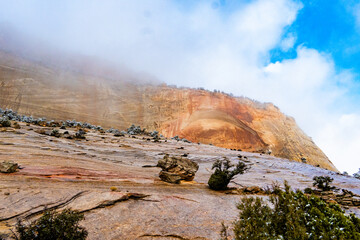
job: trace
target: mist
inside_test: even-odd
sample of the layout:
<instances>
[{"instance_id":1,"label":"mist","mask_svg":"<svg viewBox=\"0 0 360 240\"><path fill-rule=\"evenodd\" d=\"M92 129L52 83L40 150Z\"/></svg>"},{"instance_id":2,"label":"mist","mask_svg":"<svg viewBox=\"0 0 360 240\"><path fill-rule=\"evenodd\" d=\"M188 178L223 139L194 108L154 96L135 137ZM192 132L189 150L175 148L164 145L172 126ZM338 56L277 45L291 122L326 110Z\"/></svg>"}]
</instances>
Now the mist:
<instances>
[{"instance_id":1,"label":"mist","mask_svg":"<svg viewBox=\"0 0 360 240\"><path fill-rule=\"evenodd\" d=\"M357 172L359 159L356 146L360 146L360 112L353 97L347 93L358 86L355 81L357 77L351 70L337 68L331 55L309 48L305 44L295 45L297 38L296 33L289 34L286 29L294 23L299 12L303 7L302 2L287 0L227 1L167 1L163 0L145 1L136 0L128 1L70 1L5 1L1 1L0 24L20 33L25 39L12 47L16 49L31 40L37 43L38 48L32 48L29 55L44 52L43 46L60 52L95 58L106 65L111 65L118 69L118 74L137 74L139 79L149 79L187 87L203 87L210 90L216 89L239 96L243 95L261 101L274 103L286 114L294 117L299 125L325 153L341 171ZM297 56L271 63L270 51L279 47L284 53L295 48ZM106 72L101 74L116 74Z\"/></svg>"}]
</instances>

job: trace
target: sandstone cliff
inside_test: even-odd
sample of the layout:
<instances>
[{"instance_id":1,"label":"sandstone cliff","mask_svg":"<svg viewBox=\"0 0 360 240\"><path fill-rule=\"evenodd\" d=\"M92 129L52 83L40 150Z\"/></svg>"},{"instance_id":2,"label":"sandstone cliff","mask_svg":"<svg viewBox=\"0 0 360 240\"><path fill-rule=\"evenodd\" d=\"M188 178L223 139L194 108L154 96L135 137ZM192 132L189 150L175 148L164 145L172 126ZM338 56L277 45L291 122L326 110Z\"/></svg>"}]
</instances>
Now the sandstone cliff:
<instances>
[{"instance_id":1,"label":"sandstone cliff","mask_svg":"<svg viewBox=\"0 0 360 240\"><path fill-rule=\"evenodd\" d=\"M308 163L332 170L337 170L328 158L302 130L298 127L293 119L282 114L278 108L269 103L264 104L252 101L246 98L240 98L232 97L226 94L210 92L203 90L173 88L165 85L135 84L136 80L129 77L119 77L115 79L110 76L91 74L85 74L86 69L82 68L81 73L59 68L50 67L43 63L37 63L0 51L0 108L11 108L23 114L39 117L45 116L49 119L74 119L104 126L124 129L133 123L149 129L158 129L165 137L172 137L176 135L194 142L205 143L227 148L256 152L266 152L271 150L273 155L298 161L304 156Z\"/></svg>"}]
</instances>

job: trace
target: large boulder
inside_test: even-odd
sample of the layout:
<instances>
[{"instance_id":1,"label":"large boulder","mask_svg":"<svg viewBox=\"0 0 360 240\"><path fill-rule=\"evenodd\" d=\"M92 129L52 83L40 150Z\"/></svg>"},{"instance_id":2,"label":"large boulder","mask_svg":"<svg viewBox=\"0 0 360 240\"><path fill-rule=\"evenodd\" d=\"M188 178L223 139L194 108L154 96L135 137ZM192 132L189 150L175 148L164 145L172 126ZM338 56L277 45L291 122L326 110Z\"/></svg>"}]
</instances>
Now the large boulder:
<instances>
[{"instance_id":1,"label":"large boulder","mask_svg":"<svg viewBox=\"0 0 360 240\"><path fill-rule=\"evenodd\" d=\"M160 179L163 181L171 183L179 184L182 179L178 174L165 171L162 170L159 174Z\"/></svg>"},{"instance_id":2,"label":"large boulder","mask_svg":"<svg viewBox=\"0 0 360 240\"><path fill-rule=\"evenodd\" d=\"M166 155L165 155L163 159L159 160L157 166L158 167L162 168L162 170L159 175L162 180L167 182L178 183L181 179L182 180L190 181L194 179L196 173L199 167L197 163L190 160L191 159L185 158ZM176 174L179 177L175 177ZM176 179L180 178L180 180L178 180Z\"/></svg>"},{"instance_id":3,"label":"large boulder","mask_svg":"<svg viewBox=\"0 0 360 240\"><path fill-rule=\"evenodd\" d=\"M11 173L15 172L18 168L18 164L10 161L5 161L1 163L0 164L0 172L3 173Z\"/></svg>"}]
</instances>

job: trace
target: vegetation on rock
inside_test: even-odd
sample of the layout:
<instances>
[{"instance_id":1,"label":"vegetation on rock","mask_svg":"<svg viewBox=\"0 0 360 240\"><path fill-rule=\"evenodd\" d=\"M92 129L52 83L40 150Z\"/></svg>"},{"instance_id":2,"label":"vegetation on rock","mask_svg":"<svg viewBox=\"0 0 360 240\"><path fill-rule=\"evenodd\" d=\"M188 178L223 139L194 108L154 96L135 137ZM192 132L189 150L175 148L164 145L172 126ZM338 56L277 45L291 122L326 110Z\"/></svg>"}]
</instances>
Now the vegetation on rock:
<instances>
[{"instance_id":1,"label":"vegetation on rock","mask_svg":"<svg viewBox=\"0 0 360 240\"><path fill-rule=\"evenodd\" d=\"M360 239L360 219L353 215L345 215L344 211L336 204L328 204L316 196L308 196L300 191L293 192L288 184L285 181L285 191L278 189L273 191L274 195L270 196L271 208L262 198L244 197L237 206L240 211L239 217L234 223L234 229L235 239L290 239L294 240L313 239L337 239L356 240Z\"/></svg>"},{"instance_id":2,"label":"vegetation on rock","mask_svg":"<svg viewBox=\"0 0 360 240\"><path fill-rule=\"evenodd\" d=\"M232 164L230 160L227 158L225 156L223 160L218 160L213 164L212 169L215 169L215 171L211 176L208 182L209 187L214 190L223 190L227 189L227 185L228 185L235 175L242 174L249 168L244 162L239 161L237 165Z\"/></svg>"},{"instance_id":3,"label":"vegetation on rock","mask_svg":"<svg viewBox=\"0 0 360 240\"><path fill-rule=\"evenodd\" d=\"M334 186L330 186L330 184L334 179L328 176L316 176L312 179L314 180L313 186L315 186L320 189L324 191L328 191L336 189Z\"/></svg>"},{"instance_id":4,"label":"vegetation on rock","mask_svg":"<svg viewBox=\"0 0 360 240\"><path fill-rule=\"evenodd\" d=\"M360 167L358 172L353 174L353 178L354 177L358 179L360 179Z\"/></svg>"},{"instance_id":5,"label":"vegetation on rock","mask_svg":"<svg viewBox=\"0 0 360 240\"><path fill-rule=\"evenodd\" d=\"M42 217L28 225L24 225L23 223L19 221L16 228L17 236L16 234L15 239L22 240L47 240L51 239L62 240L81 240L86 239L88 233L83 227L79 226L79 221L84 220L84 214L68 209L67 209L57 214L55 211L46 211Z\"/></svg>"},{"instance_id":6,"label":"vegetation on rock","mask_svg":"<svg viewBox=\"0 0 360 240\"><path fill-rule=\"evenodd\" d=\"M7 117L0 117L0 126L5 127L10 127L11 125L11 123Z\"/></svg>"}]
</instances>

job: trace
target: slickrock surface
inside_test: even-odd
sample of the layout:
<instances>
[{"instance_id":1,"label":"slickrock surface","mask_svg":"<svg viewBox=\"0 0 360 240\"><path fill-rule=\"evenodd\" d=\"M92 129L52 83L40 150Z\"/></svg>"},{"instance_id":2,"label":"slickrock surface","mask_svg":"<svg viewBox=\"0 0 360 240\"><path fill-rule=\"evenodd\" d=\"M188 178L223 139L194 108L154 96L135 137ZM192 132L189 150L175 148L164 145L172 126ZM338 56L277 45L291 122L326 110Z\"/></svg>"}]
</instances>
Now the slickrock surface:
<instances>
[{"instance_id":1,"label":"slickrock surface","mask_svg":"<svg viewBox=\"0 0 360 240\"><path fill-rule=\"evenodd\" d=\"M315 144L297 125L293 119L282 114L279 109L270 103L263 104L244 98L232 97L226 94L202 90L175 88L164 85L135 84L136 80L128 76L121 77L108 73L96 74L94 69L69 70L23 59L0 51L0 108L10 108L23 114L57 120L73 119L103 126L124 129L134 123L150 130L159 130L165 137L172 137L178 135L191 141L204 143L232 149L240 149L253 152L266 152L271 150L273 155L299 161L304 157L309 164L336 171L335 167L322 151Z\"/></svg>"},{"instance_id":2,"label":"slickrock surface","mask_svg":"<svg viewBox=\"0 0 360 240\"><path fill-rule=\"evenodd\" d=\"M20 168L16 173L0 173L0 233L9 234L17 218L33 220L41 214L45 207L53 209L71 208L85 212L85 220L81 222L89 232L89 239L218 239L222 221L229 225L237 216L236 204L244 195L235 191L214 192L206 186L211 173L210 169L214 161L225 156L236 162L239 154L247 157L246 161L252 168L246 173L235 178L229 187L259 187L264 188L271 185L275 180L281 183L286 179L293 188L303 189L312 186L312 176L328 175L334 178L334 185L351 191L356 194L360 194L360 180L350 177L343 176L331 171L301 163L262 154L234 151L204 144L186 143L179 141L162 139L160 143L148 141L141 136L131 137L116 137L109 133L102 134L92 129L86 135L86 140L76 140L42 135L34 131L47 128L20 123L21 129L0 128L0 161L13 161L19 164ZM193 181L189 182L184 181L179 184L172 184L161 181L158 176L161 168L144 166L155 166L166 153L179 156L187 152L188 158L199 164L199 169ZM360 216L359 208L349 207L348 211L356 212ZM76 129L58 130L62 132L67 131L74 133ZM110 187L116 187L117 191L111 191Z\"/></svg>"}]
</instances>

